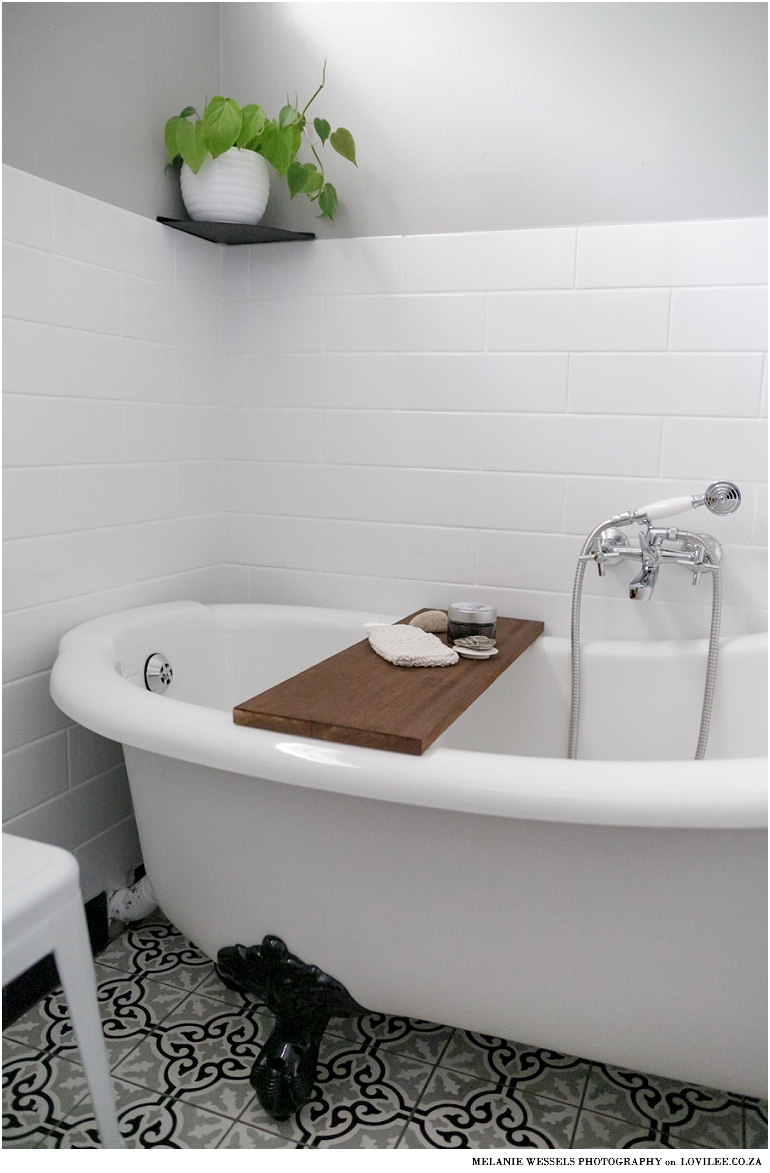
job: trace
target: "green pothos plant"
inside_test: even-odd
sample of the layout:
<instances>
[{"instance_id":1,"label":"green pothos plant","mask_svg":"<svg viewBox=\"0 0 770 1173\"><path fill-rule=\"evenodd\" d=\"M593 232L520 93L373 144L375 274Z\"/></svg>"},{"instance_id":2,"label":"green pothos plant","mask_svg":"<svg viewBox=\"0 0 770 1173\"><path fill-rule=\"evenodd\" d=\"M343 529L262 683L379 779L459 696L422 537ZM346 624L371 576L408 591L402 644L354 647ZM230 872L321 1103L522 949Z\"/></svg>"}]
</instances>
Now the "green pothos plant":
<instances>
[{"instance_id":1,"label":"green pothos plant","mask_svg":"<svg viewBox=\"0 0 770 1173\"><path fill-rule=\"evenodd\" d=\"M322 216L332 220L338 199L335 187L326 181L323 163L316 148L323 148L328 141L336 152L357 166L355 143L351 132L342 126L333 131L328 121L317 117L311 122L319 141L313 143L308 130L307 110L325 85L325 63L321 84L301 110L297 100L292 105L288 100L276 119L269 119L261 105L250 104L241 108L234 99L215 96L206 104L202 119L191 105L166 122L165 139L170 165L186 163L196 175L207 156L217 157L235 146L261 154L288 183L291 199L301 193L318 204ZM297 157L305 138L316 162L300 162Z\"/></svg>"}]
</instances>

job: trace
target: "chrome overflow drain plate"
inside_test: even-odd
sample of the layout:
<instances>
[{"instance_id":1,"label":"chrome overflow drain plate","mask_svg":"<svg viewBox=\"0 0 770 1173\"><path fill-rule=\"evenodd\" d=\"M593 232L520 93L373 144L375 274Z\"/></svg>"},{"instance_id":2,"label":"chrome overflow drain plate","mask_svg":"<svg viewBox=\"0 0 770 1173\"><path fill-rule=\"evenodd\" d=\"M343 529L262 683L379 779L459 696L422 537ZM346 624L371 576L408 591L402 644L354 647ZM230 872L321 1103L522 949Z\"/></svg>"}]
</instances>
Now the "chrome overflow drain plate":
<instances>
[{"instance_id":1,"label":"chrome overflow drain plate","mask_svg":"<svg viewBox=\"0 0 770 1173\"><path fill-rule=\"evenodd\" d=\"M144 677L146 688L154 693L164 693L169 686L173 676L173 671L166 657L161 653L157 652L149 655L144 668Z\"/></svg>"}]
</instances>

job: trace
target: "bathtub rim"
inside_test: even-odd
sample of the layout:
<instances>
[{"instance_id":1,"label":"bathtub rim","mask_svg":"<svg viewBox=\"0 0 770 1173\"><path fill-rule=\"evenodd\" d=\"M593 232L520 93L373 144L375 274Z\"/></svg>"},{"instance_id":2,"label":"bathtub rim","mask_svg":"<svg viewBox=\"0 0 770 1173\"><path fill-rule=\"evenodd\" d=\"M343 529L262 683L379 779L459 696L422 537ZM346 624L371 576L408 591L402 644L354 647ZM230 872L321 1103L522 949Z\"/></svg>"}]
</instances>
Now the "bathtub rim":
<instances>
[{"instance_id":1,"label":"bathtub rim","mask_svg":"<svg viewBox=\"0 0 770 1173\"><path fill-rule=\"evenodd\" d=\"M63 636L51 676L51 694L58 707L69 717L102 736L161 755L241 775L392 802L494 816L565 823L653 827L752 828L767 826L767 758L715 759L702 761L605 761L526 757L435 747L417 757L235 726L231 714L144 691L122 675L115 640L149 620L166 620L201 628L234 630L249 616L275 620L289 612L297 619L347 626L372 621L394 621L394 617L348 610L273 604L211 604L177 601L118 612L81 624ZM733 638L767 643L766 633ZM618 788L618 771L624 774L623 789ZM641 641L622 641L625 648Z\"/></svg>"}]
</instances>

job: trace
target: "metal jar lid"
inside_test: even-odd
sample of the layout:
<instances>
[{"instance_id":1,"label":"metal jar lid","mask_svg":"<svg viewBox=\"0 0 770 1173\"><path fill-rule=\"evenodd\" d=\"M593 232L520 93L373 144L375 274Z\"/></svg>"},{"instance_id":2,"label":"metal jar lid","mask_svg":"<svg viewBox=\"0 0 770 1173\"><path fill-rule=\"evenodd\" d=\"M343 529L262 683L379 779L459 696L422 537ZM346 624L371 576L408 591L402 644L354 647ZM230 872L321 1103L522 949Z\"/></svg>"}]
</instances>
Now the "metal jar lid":
<instances>
[{"instance_id":1,"label":"metal jar lid","mask_svg":"<svg viewBox=\"0 0 770 1173\"><path fill-rule=\"evenodd\" d=\"M451 604L448 608L448 620L454 623L480 625L495 624L497 616L496 608L488 604L468 602L459 602Z\"/></svg>"}]
</instances>

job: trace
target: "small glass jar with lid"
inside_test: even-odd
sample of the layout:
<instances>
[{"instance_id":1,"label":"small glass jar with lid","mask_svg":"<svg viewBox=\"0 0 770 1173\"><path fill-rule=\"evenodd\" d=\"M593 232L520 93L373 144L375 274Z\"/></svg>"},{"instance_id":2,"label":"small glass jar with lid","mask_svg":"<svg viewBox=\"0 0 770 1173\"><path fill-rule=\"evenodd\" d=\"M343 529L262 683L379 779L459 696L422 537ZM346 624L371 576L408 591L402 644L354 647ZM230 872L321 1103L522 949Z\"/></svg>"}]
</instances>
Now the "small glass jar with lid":
<instances>
[{"instance_id":1,"label":"small glass jar with lid","mask_svg":"<svg viewBox=\"0 0 770 1173\"><path fill-rule=\"evenodd\" d=\"M450 605L447 612L448 618L448 624L447 637L450 644L455 640L475 635L482 635L491 639L495 639L497 613L495 608L488 604L468 602L458 602Z\"/></svg>"}]
</instances>

